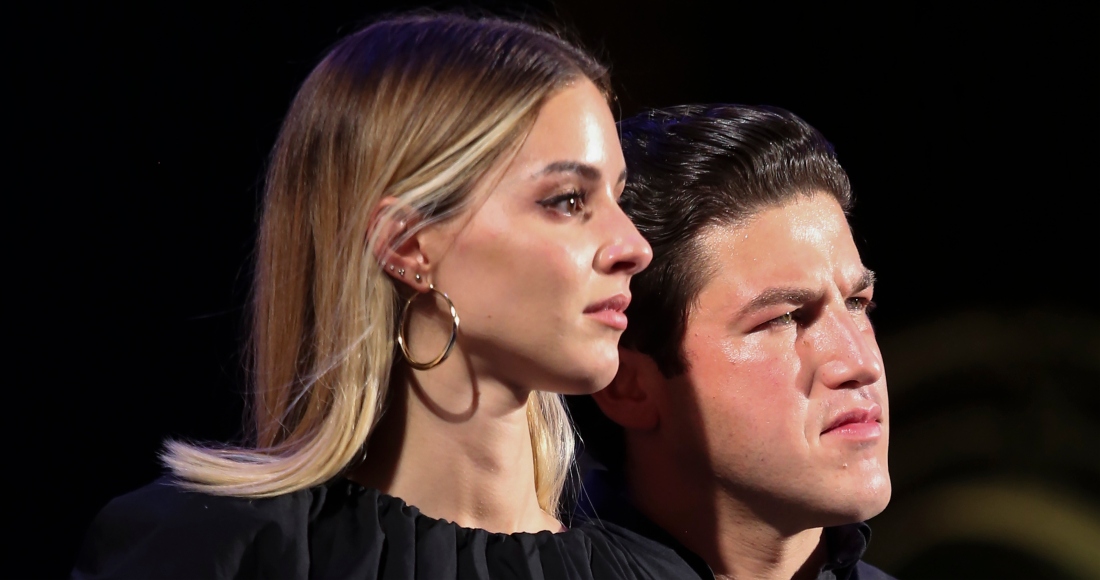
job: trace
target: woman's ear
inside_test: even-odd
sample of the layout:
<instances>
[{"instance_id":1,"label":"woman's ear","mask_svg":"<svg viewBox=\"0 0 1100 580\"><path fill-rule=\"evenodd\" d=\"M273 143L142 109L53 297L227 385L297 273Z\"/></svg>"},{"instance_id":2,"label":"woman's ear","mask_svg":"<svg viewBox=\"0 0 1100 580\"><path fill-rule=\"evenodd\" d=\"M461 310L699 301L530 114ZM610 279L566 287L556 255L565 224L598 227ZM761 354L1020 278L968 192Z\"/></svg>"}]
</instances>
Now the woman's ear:
<instances>
[{"instance_id":1,"label":"woman's ear","mask_svg":"<svg viewBox=\"0 0 1100 580\"><path fill-rule=\"evenodd\" d=\"M607 387L593 394L593 398L604 414L610 419L626 429L645 431L656 429L660 423L660 415L657 403L656 391L664 385L664 378L654 360L648 356L620 346L619 351L619 370L611 384Z\"/></svg>"},{"instance_id":2,"label":"woman's ear","mask_svg":"<svg viewBox=\"0 0 1100 580\"><path fill-rule=\"evenodd\" d=\"M372 213L369 229L366 236L375 238L374 256L386 274L419 292L427 292L430 283L429 270L429 262L421 251L420 241L416 235L408 235L419 219L414 211L401 207L398 200L391 196L384 197Z\"/></svg>"}]
</instances>

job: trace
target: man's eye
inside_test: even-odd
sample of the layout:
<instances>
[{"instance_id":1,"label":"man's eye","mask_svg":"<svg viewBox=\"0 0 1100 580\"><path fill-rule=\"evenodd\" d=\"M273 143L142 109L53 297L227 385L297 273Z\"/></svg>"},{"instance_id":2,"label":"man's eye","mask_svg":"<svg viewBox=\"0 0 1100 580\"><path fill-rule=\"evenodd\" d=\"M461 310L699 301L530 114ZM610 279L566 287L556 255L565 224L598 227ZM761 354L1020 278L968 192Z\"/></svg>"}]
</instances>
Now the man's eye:
<instances>
[{"instance_id":1,"label":"man's eye","mask_svg":"<svg viewBox=\"0 0 1100 580\"><path fill-rule=\"evenodd\" d=\"M556 211L566 216L571 216L579 214L584 211L585 205L585 196L583 192L573 191L565 193L540 202L543 207Z\"/></svg>"},{"instance_id":2,"label":"man's eye","mask_svg":"<svg viewBox=\"0 0 1100 580\"><path fill-rule=\"evenodd\" d=\"M769 321L769 322L776 325L786 325L791 324L794 320L794 312L788 312L786 313Z\"/></svg>"},{"instance_id":3,"label":"man's eye","mask_svg":"<svg viewBox=\"0 0 1100 580\"><path fill-rule=\"evenodd\" d=\"M852 297L847 300L847 303L849 310L859 313L868 314L875 308L875 303L866 298L858 297Z\"/></svg>"}]
</instances>

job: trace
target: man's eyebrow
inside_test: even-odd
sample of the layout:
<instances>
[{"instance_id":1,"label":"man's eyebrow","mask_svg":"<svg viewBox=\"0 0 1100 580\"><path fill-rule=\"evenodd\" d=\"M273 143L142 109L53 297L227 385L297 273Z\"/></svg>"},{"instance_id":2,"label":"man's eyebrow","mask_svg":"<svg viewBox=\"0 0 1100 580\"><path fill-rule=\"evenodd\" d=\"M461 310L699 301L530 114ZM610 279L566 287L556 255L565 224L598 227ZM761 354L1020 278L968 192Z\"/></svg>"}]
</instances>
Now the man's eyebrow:
<instances>
[{"instance_id":1,"label":"man's eyebrow","mask_svg":"<svg viewBox=\"0 0 1100 580\"><path fill-rule=\"evenodd\" d=\"M765 290L755 297L738 312L738 316L744 316L763 309L780 304L788 304L799 305L808 303L817 299L821 296L820 292L804 288L784 287L773 287Z\"/></svg>"},{"instance_id":2,"label":"man's eyebrow","mask_svg":"<svg viewBox=\"0 0 1100 580\"><path fill-rule=\"evenodd\" d=\"M591 181L598 180L601 176L601 172L595 166L575 161L558 161L549 164L545 167L534 174L533 177L538 178L549 174L560 173L571 173L576 174L585 179ZM625 168L618 178L617 182L625 182L627 173Z\"/></svg>"},{"instance_id":3,"label":"man's eyebrow","mask_svg":"<svg viewBox=\"0 0 1100 580\"><path fill-rule=\"evenodd\" d=\"M876 274L871 270L865 268L861 277L853 287L851 293L856 294L872 286L876 283Z\"/></svg>"},{"instance_id":4,"label":"man's eyebrow","mask_svg":"<svg viewBox=\"0 0 1100 580\"><path fill-rule=\"evenodd\" d=\"M802 305L818 300L821 296L821 292L805 288L787 287L772 287L765 290L755 297L737 312L739 317L780 304ZM876 274L871 270L865 268L860 278L853 287L851 294L856 294L874 285L876 280Z\"/></svg>"}]
</instances>

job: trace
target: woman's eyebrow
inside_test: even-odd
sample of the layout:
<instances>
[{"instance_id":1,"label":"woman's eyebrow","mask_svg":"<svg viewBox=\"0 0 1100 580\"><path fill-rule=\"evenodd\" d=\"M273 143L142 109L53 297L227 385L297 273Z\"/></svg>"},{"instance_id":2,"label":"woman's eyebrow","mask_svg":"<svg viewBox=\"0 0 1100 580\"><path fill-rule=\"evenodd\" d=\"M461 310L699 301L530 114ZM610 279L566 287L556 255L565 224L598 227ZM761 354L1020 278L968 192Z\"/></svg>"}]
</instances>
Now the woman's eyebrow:
<instances>
[{"instance_id":1,"label":"woman's eyebrow","mask_svg":"<svg viewBox=\"0 0 1100 580\"><path fill-rule=\"evenodd\" d=\"M531 177L538 178L549 174L562 173L570 173L578 175L587 180L593 181L597 180L601 177L601 173L599 169L592 165L575 161L557 161L549 164L542 169L534 173ZM623 177L625 180L625 170Z\"/></svg>"}]
</instances>

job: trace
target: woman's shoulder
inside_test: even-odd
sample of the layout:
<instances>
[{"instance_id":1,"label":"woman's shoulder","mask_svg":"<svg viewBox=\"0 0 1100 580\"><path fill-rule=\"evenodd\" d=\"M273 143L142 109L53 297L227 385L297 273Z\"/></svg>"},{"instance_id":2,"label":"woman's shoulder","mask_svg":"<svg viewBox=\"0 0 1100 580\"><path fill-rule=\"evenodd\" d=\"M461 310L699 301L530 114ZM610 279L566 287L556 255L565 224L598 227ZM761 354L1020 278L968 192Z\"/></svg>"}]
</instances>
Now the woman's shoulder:
<instances>
[{"instance_id":1,"label":"woman's shoulder","mask_svg":"<svg viewBox=\"0 0 1100 580\"><path fill-rule=\"evenodd\" d=\"M213 495L188 490L172 479L166 477L110 501L92 521L72 575L77 578L163 577L168 578L229 578L241 576L302 576L295 573L308 567L306 540L310 512L318 498L314 489L263 499L254 499Z\"/></svg>"},{"instance_id":2,"label":"woman's shoulder","mask_svg":"<svg viewBox=\"0 0 1100 580\"><path fill-rule=\"evenodd\" d=\"M425 516L404 501L344 479L297 492L264 499L226 497L188 491L167 478L112 500L99 514L89 530L73 574L75 578L226 578L249 577L294 578L348 578L487 579L491 578L640 579L667 577L665 555L638 550L637 539L618 531L589 525L558 533L549 532L504 534L463 527L448 521Z\"/></svg>"},{"instance_id":3,"label":"woman's shoulder","mask_svg":"<svg viewBox=\"0 0 1100 580\"><path fill-rule=\"evenodd\" d=\"M590 525L576 527L562 532L498 533L476 528L466 528L449 521L426 516L400 499L348 482L347 496L353 500L361 497L363 505L373 509L334 510L334 514L356 520L338 525L331 523L325 527L328 533L338 532L341 539L355 530L377 525L387 544L385 558L373 560L371 570L378 570L377 577L395 578L480 580L511 578L639 580L682 577L661 574L667 570L691 570L677 567L675 562L683 563L673 554L638 554L632 534ZM657 561L666 556L675 560L671 563Z\"/></svg>"}]
</instances>

